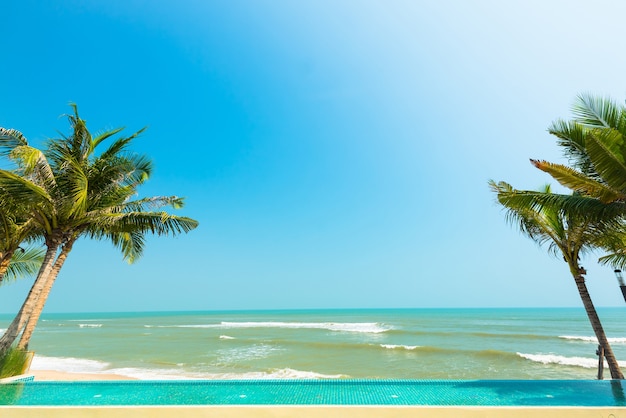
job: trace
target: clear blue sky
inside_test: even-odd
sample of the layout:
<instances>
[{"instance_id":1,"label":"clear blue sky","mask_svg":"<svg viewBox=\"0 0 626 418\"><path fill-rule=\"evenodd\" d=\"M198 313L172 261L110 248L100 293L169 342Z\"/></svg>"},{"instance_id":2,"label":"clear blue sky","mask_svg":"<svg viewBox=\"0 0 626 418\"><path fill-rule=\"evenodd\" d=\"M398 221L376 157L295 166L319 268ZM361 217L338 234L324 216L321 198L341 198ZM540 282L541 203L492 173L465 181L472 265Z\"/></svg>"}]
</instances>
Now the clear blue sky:
<instances>
[{"instance_id":1,"label":"clear blue sky","mask_svg":"<svg viewBox=\"0 0 626 418\"><path fill-rule=\"evenodd\" d=\"M69 129L63 115L75 101L92 131L126 125L128 133L149 125L135 150L152 156L156 172L141 194L186 196L186 207L177 213L199 219L200 227L184 237L151 239L141 260L129 266L108 242L79 241L62 271L46 308L47 312L90 311L325 308L581 306L566 264L555 259L508 225L487 186L488 179L505 180L520 188L535 188L551 180L528 163L530 157L562 162L559 148L545 129L553 119L569 116L574 96L585 91L625 100L626 56L623 52L623 21L626 5L619 1L408 1L154 0L37 2L28 0L3 2L0 126L19 129L35 144ZM624 306L612 269L597 267L593 256L586 258L591 295L599 306ZM0 288L0 312L16 312L31 280Z\"/></svg>"}]
</instances>

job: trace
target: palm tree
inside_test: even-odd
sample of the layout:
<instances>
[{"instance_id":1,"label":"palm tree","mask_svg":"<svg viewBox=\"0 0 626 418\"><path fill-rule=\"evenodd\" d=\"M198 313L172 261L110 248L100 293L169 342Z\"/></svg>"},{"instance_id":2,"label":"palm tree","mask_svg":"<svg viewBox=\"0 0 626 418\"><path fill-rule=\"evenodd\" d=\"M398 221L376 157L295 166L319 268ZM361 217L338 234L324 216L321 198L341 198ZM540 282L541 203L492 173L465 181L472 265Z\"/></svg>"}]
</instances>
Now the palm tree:
<instances>
[{"instance_id":1,"label":"palm tree","mask_svg":"<svg viewBox=\"0 0 626 418\"><path fill-rule=\"evenodd\" d=\"M82 236L98 239L108 239L121 249L125 258L131 263L142 254L145 234L174 235L192 230L198 225L196 220L153 210L166 206L181 208L184 200L176 196L146 198L133 201L137 188L147 180L151 171L151 163L146 157L128 153L128 146L143 130L130 136L116 139L109 147L99 154L95 151L107 140L123 129L110 130L93 138L87 129L85 121L79 117L77 107L73 105L74 115L68 115L72 131L70 136L50 141L44 153L23 142L13 148L10 155L20 168L15 172L0 169L0 198L14 201L29 208L29 215L40 230L47 250L36 280L18 314L0 340L0 355L7 350L24 330L18 347L23 348L27 346L50 290L75 242Z\"/></svg>"},{"instance_id":2,"label":"palm tree","mask_svg":"<svg viewBox=\"0 0 626 418\"><path fill-rule=\"evenodd\" d=\"M507 183L490 181L490 187L497 195L498 202L507 210L507 219L512 223L517 224L521 232L525 234L540 245L548 244L550 252L555 255L561 255L568 265L570 272L573 277L586 312L599 344L603 347L612 378L617 379L624 379L618 363L611 348L586 286L584 277L586 272L579 262L581 255L590 250L604 245L612 232L611 228L602 222L595 222L590 218L566 211L557 206L541 205L533 204L533 196L542 195L550 195L551 191L549 185L537 192L528 192L515 190ZM524 196L524 201L531 203L524 206L520 204L519 196Z\"/></svg>"}]
</instances>

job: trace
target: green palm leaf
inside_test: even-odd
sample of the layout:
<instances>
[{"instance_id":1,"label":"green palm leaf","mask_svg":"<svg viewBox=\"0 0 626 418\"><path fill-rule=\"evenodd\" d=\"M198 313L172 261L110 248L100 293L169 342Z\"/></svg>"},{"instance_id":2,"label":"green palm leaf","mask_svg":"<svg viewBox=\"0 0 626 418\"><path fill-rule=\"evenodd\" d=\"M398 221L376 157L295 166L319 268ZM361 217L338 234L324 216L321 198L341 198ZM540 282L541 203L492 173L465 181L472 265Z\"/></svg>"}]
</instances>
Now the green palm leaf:
<instances>
[{"instance_id":1,"label":"green palm leaf","mask_svg":"<svg viewBox=\"0 0 626 418\"><path fill-rule=\"evenodd\" d=\"M563 148L565 156L573 163L575 168L587 175L594 177L595 171L586 150L586 129L580 124L574 121L557 120L550 125L548 132L558 138L557 144Z\"/></svg>"},{"instance_id":2,"label":"green palm leaf","mask_svg":"<svg viewBox=\"0 0 626 418\"><path fill-rule=\"evenodd\" d=\"M0 170L0 193L5 198L9 198L9 200L18 201L31 206L35 204L53 205L53 199L44 188L14 173L4 170Z\"/></svg>"},{"instance_id":3,"label":"green palm leaf","mask_svg":"<svg viewBox=\"0 0 626 418\"><path fill-rule=\"evenodd\" d=\"M8 129L0 127L0 156L6 156L10 154L13 149L19 146L27 145L27 141L22 133L14 129Z\"/></svg>"},{"instance_id":4,"label":"green palm leaf","mask_svg":"<svg viewBox=\"0 0 626 418\"><path fill-rule=\"evenodd\" d=\"M618 190L622 194L626 194L626 144L624 140L624 136L616 130L612 129L604 129L600 130L594 130L589 133L586 143L586 150L596 170L606 184L614 190Z\"/></svg>"},{"instance_id":5,"label":"green palm leaf","mask_svg":"<svg viewBox=\"0 0 626 418\"><path fill-rule=\"evenodd\" d=\"M122 126L121 128L117 128L112 130L106 131L98 135L97 137L92 140L90 148L90 153L93 153L98 145L107 139L119 133L125 129Z\"/></svg>"},{"instance_id":6,"label":"green palm leaf","mask_svg":"<svg viewBox=\"0 0 626 418\"><path fill-rule=\"evenodd\" d=\"M13 281L19 278L36 275L40 267L44 257L45 251L43 248L28 248L25 250L17 250L14 254L7 270L2 280L2 284Z\"/></svg>"},{"instance_id":7,"label":"green palm leaf","mask_svg":"<svg viewBox=\"0 0 626 418\"><path fill-rule=\"evenodd\" d=\"M573 112L578 122L584 125L591 127L606 128L617 127L621 121L621 110L615 102L609 98L596 97L590 94L580 94L573 107Z\"/></svg>"},{"instance_id":8,"label":"green palm leaf","mask_svg":"<svg viewBox=\"0 0 626 418\"><path fill-rule=\"evenodd\" d=\"M559 164L555 164L544 161L531 160L531 163L537 168L549 174L562 185L569 188L574 191L596 197L603 202L609 203L618 200L622 200L626 199L626 195L617 190L613 189L602 183L597 181L592 178L569 167Z\"/></svg>"}]
</instances>

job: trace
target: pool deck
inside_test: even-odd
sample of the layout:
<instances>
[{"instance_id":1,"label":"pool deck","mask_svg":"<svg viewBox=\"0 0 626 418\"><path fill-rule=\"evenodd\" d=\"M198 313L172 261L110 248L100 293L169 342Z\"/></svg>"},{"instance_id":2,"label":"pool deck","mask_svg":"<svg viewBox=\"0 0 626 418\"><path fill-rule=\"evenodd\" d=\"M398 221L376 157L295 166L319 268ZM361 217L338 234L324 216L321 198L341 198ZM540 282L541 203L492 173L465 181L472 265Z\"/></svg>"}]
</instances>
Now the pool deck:
<instances>
[{"instance_id":1,"label":"pool deck","mask_svg":"<svg viewBox=\"0 0 626 418\"><path fill-rule=\"evenodd\" d=\"M108 406L62 407L40 406L1 406L0 415L4 418L75 418L82 417L105 418L171 418L205 418L209 417L232 418L285 418L289 417L312 418L344 417L351 418L402 418L427 417L450 418L493 418L497 417L518 418L542 418L548 416L552 418L613 418L626 417L626 408L614 407L501 407L443 406L439 407L427 406Z\"/></svg>"}]
</instances>

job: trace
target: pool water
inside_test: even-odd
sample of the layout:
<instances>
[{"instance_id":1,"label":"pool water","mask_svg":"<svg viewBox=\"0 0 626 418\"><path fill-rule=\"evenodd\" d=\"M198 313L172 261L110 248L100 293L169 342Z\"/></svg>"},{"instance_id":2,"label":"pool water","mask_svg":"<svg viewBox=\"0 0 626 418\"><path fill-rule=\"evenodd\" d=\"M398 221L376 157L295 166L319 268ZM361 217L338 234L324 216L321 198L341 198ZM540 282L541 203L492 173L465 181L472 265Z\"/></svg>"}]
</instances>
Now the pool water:
<instances>
[{"instance_id":1,"label":"pool water","mask_svg":"<svg viewBox=\"0 0 626 418\"><path fill-rule=\"evenodd\" d=\"M417 405L534 406L626 406L626 398L621 381L574 380L483 380L463 381L385 380L231 380L227 381L100 381L78 382L19 382L0 385L0 405L53 405L74 406L97 405Z\"/></svg>"}]
</instances>

